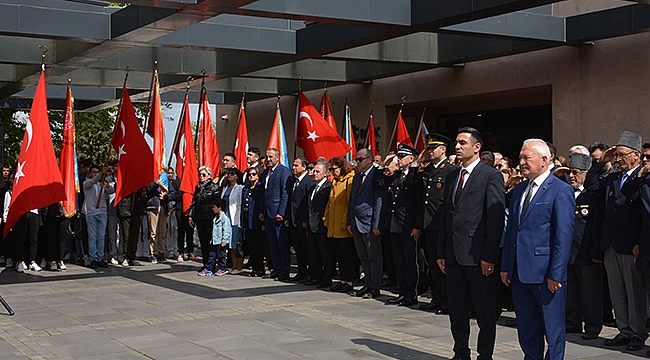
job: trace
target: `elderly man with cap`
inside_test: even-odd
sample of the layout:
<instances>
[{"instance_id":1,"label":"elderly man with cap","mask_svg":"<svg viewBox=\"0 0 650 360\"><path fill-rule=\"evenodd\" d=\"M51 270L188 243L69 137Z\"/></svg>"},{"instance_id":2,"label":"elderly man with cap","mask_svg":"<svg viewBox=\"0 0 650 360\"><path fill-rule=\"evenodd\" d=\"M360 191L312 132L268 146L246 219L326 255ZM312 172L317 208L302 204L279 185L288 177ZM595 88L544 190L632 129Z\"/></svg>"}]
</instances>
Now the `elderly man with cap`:
<instances>
[{"instance_id":1,"label":"elderly man with cap","mask_svg":"<svg viewBox=\"0 0 650 360\"><path fill-rule=\"evenodd\" d=\"M604 264L607 274L612 303L619 332L614 338L605 341L606 346L618 346L625 345L628 352L642 349L649 332L645 331L646 317L646 302L641 272L634 267L634 254L638 249L642 226L641 213L640 188L645 178L637 176L641 167L639 163L642 141L641 136L625 130L621 135L615 146L605 151L589 171L587 178L593 178L592 173L601 173L605 164L614 159L614 164L617 170L599 180L598 190L604 198L605 208L599 249L604 251ZM591 188L589 183L584 187Z\"/></svg>"},{"instance_id":2,"label":"elderly man with cap","mask_svg":"<svg viewBox=\"0 0 650 360\"><path fill-rule=\"evenodd\" d=\"M417 243L420 233L416 228L415 219L421 208L421 202L417 200L421 194L421 182L418 177L418 168L415 160L419 153L416 149L405 144L399 144L397 153L399 170L394 174L394 178L389 187L388 204L388 210L390 214L390 237L396 271L396 281L400 288L398 297L387 300L386 305L410 306L417 304L419 273L419 265L417 259Z\"/></svg>"},{"instance_id":3,"label":"elderly man with cap","mask_svg":"<svg viewBox=\"0 0 650 360\"><path fill-rule=\"evenodd\" d=\"M592 159L589 155L574 153L571 157L568 176L569 182L574 190L576 202L574 232L567 273L566 322L566 332L581 333L583 329L582 323L584 319L584 330L583 339L587 340L596 339L602 330L603 314L602 310L603 302L603 271L602 267L603 253L599 248L600 233L604 211L604 199L600 193L584 188L587 171L591 168Z\"/></svg>"},{"instance_id":4,"label":"elderly man with cap","mask_svg":"<svg viewBox=\"0 0 650 360\"><path fill-rule=\"evenodd\" d=\"M446 188L446 175L458 167L449 163L447 156L447 149L453 141L444 135L431 133L426 135L426 148L420 156L418 160L421 170L418 175L423 187L423 192L419 201L423 203L422 211L420 211L416 220L416 228L423 233L423 238L419 243L424 249L429 268L432 298L429 304L421 305L418 309L443 314L448 314L446 280L436 262L438 255L437 251L440 219L441 212L439 210L443 202L444 192Z\"/></svg>"}]
</instances>

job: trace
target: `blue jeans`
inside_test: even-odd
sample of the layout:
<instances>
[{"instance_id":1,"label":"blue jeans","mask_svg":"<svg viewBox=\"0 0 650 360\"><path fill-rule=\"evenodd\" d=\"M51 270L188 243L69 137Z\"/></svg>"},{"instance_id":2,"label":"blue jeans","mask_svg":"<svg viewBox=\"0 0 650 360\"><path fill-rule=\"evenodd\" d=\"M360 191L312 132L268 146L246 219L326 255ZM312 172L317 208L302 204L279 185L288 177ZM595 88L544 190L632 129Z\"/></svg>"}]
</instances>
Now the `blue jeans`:
<instances>
[{"instance_id":1,"label":"blue jeans","mask_svg":"<svg viewBox=\"0 0 650 360\"><path fill-rule=\"evenodd\" d=\"M88 233L89 253L90 260L99 262L103 260L104 256L105 237L107 222L107 214L90 215L86 217Z\"/></svg>"},{"instance_id":2,"label":"blue jeans","mask_svg":"<svg viewBox=\"0 0 650 360\"><path fill-rule=\"evenodd\" d=\"M216 245L211 243L209 246L209 258L204 268L211 271L215 271L220 270L225 271L227 259L227 246L221 246L221 244ZM214 268L216 264L216 269Z\"/></svg>"}]
</instances>

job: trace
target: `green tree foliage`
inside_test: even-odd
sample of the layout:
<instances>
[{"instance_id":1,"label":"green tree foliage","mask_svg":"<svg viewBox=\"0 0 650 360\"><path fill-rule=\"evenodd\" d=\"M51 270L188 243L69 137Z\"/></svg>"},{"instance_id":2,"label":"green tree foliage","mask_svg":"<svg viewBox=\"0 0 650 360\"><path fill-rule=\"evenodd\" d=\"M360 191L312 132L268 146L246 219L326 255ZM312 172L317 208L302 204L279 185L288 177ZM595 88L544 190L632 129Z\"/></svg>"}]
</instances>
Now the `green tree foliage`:
<instances>
[{"instance_id":1,"label":"green tree foliage","mask_svg":"<svg viewBox=\"0 0 650 360\"><path fill-rule=\"evenodd\" d=\"M16 112L15 110L7 109L0 109L0 121L2 124L4 130L3 153L3 161L13 167L14 167L17 161L22 143L26 122L17 119Z\"/></svg>"}]
</instances>

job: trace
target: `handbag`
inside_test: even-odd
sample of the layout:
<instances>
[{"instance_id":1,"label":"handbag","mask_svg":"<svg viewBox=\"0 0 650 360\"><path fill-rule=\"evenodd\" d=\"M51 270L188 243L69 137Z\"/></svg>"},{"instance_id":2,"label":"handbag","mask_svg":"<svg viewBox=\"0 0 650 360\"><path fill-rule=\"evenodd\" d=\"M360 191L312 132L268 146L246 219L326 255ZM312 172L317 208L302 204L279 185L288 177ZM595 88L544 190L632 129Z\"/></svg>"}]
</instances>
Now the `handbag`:
<instances>
[{"instance_id":1,"label":"handbag","mask_svg":"<svg viewBox=\"0 0 650 360\"><path fill-rule=\"evenodd\" d=\"M237 244L236 249L236 254L237 258L244 258L249 255L249 249L248 242L246 238L245 231L240 240Z\"/></svg>"}]
</instances>

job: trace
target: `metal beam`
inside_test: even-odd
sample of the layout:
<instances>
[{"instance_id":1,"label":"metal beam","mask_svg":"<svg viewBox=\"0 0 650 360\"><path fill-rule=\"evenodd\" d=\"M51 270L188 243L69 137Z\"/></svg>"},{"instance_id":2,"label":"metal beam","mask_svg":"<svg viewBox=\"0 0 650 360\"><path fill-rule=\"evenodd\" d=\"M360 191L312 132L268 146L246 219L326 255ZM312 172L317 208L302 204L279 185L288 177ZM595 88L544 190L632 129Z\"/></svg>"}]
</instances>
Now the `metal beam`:
<instances>
[{"instance_id":1,"label":"metal beam","mask_svg":"<svg viewBox=\"0 0 650 360\"><path fill-rule=\"evenodd\" d=\"M477 37L464 35L444 34L439 34L438 40L440 65L451 66L455 64L514 54L523 52L537 50L557 46L556 44L547 42L535 42L519 40Z\"/></svg>"},{"instance_id":2,"label":"metal beam","mask_svg":"<svg viewBox=\"0 0 650 360\"><path fill-rule=\"evenodd\" d=\"M387 62L410 63L437 64L438 60L438 53L437 34L433 33L426 33L422 32L403 36L358 47L333 53L328 55L324 55L325 58L344 60L353 60L376 61Z\"/></svg>"},{"instance_id":3,"label":"metal beam","mask_svg":"<svg viewBox=\"0 0 650 360\"><path fill-rule=\"evenodd\" d=\"M475 34L494 37L503 37L561 42L565 42L565 18L549 15L520 11L512 13L495 16L440 28L441 31L449 32Z\"/></svg>"},{"instance_id":4,"label":"metal beam","mask_svg":"<svg viewBox=\"0 0 650 360\"><path fill-rule=\"evenodd\" d=\"M567 34L566 39L568 43L581 43L600 39L626 35L639 32L646 31L650 28L650 5L638 3L622 7L614 8L591 13L567 17L566 20Z\"/></svg>"}]
</instances>

